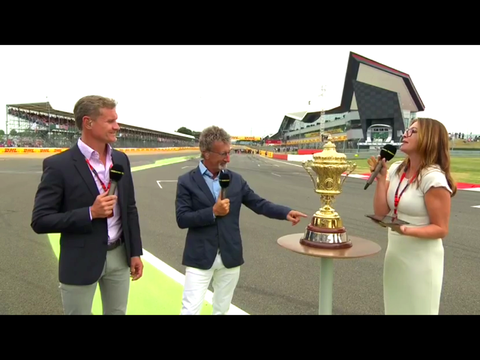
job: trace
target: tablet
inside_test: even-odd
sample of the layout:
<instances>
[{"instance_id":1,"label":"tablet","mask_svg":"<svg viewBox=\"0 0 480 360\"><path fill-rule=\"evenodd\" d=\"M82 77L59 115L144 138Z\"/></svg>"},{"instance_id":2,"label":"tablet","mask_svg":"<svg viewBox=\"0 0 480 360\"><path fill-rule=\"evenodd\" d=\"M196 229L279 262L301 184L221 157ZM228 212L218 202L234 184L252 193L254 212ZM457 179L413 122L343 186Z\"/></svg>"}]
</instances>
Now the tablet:
<instances>
[{"instance_id":1,"label":"tablet","mask_svg":"<svg viewBox=\"0 0 480 360\"><path fill-rule=\"evenodd\" d=\"M390 227L393 225L409 225L409 223L405 221L397 219L393 219L393 217L389 216L387 216L365 215L372 220L376 223L384 227Z\"/></svg>"}]
</instances>

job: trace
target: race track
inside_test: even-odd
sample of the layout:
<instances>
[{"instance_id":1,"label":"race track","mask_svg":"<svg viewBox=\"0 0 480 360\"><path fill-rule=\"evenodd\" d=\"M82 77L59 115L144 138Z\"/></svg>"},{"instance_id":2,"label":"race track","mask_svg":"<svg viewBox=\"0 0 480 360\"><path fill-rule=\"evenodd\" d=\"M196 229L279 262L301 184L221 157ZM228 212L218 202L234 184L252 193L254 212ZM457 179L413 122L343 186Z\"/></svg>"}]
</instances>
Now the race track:
<instances>
[{"instance_id":1,"label":"race track","mask_svg":"<svg viewBox=\"0 0 480 360\"><path fill-rule=\"evenodd\" d=\"M2 186L0 210L0 227L2 231L0 250L3 260L0 264L3 279L0 285L0 314L63 314L57 279L57 260L47 236L35 234L30 227L31 213L34 196L41 174L42 158L7 156L0 158L0 178ZM255 214L244 206L241 216L241 231L244 244L244 257L246 262L242 267L240 279L233 301L234 305L249 314L318 314L318 303L319 259L296 254L279 246L275 241L283 235L303 232L307 218L294 228L288 221L272 220ZM333 205L342 217L349 234L376 241L382 248L381 252L371 257L351 260L334 260L333 314L383 314L382 285L383 258L386 245L386 233L367 219L364 215L372 212L373 185L367 191L363 190L365 179L347 178L342 192ZM441 314L480 314L480 289L476 286L479 275L480 245L477 238L479 209L480 197L479 192L459 191L453 201L450 234L445 240L445 274L441 308ZM183 275L184 271L181 260L186 230L181 230L176 226L174 208L175 189L177 177L198 164L198 158L175 164L140 170L133 173L144 248L150 253ZM242 174L254 191L271 201L290 206L311 216L320 207L320 201L313 191L311 180L303 169L295 164L272 160L255 155L232 155L230 168ZM189 155L168 153L130 156L132 167L140 167L168 157ZM150 281L148 287L156 287L157 283Z\"/></svg>"}]
</instances>

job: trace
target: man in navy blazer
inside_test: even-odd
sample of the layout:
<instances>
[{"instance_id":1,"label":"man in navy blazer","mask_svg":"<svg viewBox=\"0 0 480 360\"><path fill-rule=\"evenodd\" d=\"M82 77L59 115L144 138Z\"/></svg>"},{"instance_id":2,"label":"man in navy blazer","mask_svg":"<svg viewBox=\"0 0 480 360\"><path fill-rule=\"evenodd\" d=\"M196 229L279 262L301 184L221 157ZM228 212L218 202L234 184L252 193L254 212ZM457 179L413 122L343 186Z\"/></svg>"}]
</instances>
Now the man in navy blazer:
<instances>
[{"instance_id":1,"label":"man in navy blazer","mask_svg":"<svg viewBox=\"0 0 480 360\"><path fill-rule=\"evenodd\" d=\"M97 285L100 285L103 310L104 315L126 315L131 280L138 280L143 275L142 248L139 220L129 159L126 154L112 148L120 128L117 122L116 100L94 95L82 97L74 106L75 123L82 134L75 145L65 152L46 158L43 163L43 173L36 193L32 215L31 227L37 234L60 233L60 251L58 275L63 306L65 315L90 315ZM124 174L113 194L110 194L110 167L114 164L123 166Z\"/></svg>"},{"instance_id":2,"label":"man in navy blazer","mask_svg":"<svg viewBox=\"0 0 480 360\"><path fill-rule=\"evenodd\" d=\"M178 226L183 229L188 229L182 263L186 268L186 274L181 314L200 314L206 292L211 280L214 289L213 302L213 315L227 314L239 278L240 266L244 263L242 243L239 225L240 208L243 204L256 213L274 219L291 221L295 225L306 215L285 206L275 204L261 197L254 192L240 174L226 169L231 149L231 139L225 130L214 125L203 130L199 139L199 143L202 159L198 167L180 176L177 183L176 204L176 218ZM219 178L220 171L227 171L230 177L230 184L227 190L227 195L222 200Z\"/></svg>"}]
</instances>

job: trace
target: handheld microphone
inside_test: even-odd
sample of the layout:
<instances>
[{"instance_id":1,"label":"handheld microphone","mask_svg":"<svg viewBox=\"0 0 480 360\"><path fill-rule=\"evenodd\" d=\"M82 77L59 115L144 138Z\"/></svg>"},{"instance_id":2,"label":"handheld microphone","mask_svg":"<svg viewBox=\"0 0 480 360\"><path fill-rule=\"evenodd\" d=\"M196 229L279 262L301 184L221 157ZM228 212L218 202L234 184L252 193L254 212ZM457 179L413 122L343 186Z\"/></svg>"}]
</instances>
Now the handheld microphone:
<instances>
[{"instance_id":1,"label":"handheld microphone","mask_svg":"<svg viewBox=\"0 0 480 360\"><path fill-rule=\"evenodd\" d=\"M382 167L382 159L389 161L395 156L397 149L394 145L388 144L387 144L381 149L380 154L380 159L375 169L370 176L365 185L364 190L366 190L374 181L379 172L381 171Z\"/></svg>"},{"instance_id":2,"label":"handheld microphone","mask_svg":"<svg viewBox=\"0 0 480 360\"><path fill-rule=\"evenodd\" d=\"M120 180L124 174L124 169L122 165L118 164L114 164L110 169L110 173L111 187L110 187L108 195L114 195L117 185Z\"/></svg>"},{"instance_id":3,"label":"handheld microphone","mask_svg":"<svg viewBox=\"0 0 480 360\"><path fill-rule=\"evenodd\" d=\"M219 175L219 182L221 189L221 198L222 200L225 199L226 190L227 188L230 184L230 175L224 170L222 170Z\"/></svg>"}]
</instances>

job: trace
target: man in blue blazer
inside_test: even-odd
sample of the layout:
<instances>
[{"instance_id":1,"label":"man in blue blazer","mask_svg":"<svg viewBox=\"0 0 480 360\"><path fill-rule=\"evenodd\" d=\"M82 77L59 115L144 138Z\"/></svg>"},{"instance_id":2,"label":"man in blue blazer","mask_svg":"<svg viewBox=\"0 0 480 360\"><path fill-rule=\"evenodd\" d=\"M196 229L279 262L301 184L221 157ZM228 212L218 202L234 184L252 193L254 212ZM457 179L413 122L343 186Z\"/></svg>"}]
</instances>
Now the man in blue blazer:
<instances>
[{"instance_id":1,"label":"man in blue blazer","mask_svg":"<svg viewBox=\"0 0 480 360\"><path fill-rule=\"evenodd\" d=\"M43 173L35 197L31 225L32 229L38 234L60 233L59 277L60 291L65 315L91 315L93 299L98 285L100 289L104 315L126 315L131 280L141 279L143 273L142 248L139 220L129 159L126 154L112 148L120 128L117 122L116 101L100 96L84 96L75 104L74 111L76 124L81 133L81 137L74 146L62 153L46 158L43 163ZM114 194L110 194L110 168L115 165L122 165L124 172L123 178L119 182Z\"/></svg>"},{"instance_id":2,"label":"man in blue blazer","mask_svg":"<svg viewBox=\"0 0 480 360\"><path fill-rule=\"evenodd\" d=\"M178 226L183 229L188 229L182 263L186 268L186 273L182 304L181 314L200 314L206 292L211 280L214 289L213 302L213 315L227 314L239 278L240 267L244 262L241 236L239 226L240 209L243 204L256 213L274 219L291 221L295 225L306 215L281 205L274 204L256 194L249 186L240 174L226 169L231 149L231 139L225 130L215 126L211 126L202 131L199 140L199 145L202 156L199 166L178 178L176 198L176 218ZM221 189L218 176L221 170L227 171L230 176L230 182L225 199L220 196Z\"/></svg>"}]
</instances>

